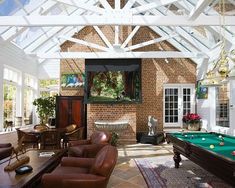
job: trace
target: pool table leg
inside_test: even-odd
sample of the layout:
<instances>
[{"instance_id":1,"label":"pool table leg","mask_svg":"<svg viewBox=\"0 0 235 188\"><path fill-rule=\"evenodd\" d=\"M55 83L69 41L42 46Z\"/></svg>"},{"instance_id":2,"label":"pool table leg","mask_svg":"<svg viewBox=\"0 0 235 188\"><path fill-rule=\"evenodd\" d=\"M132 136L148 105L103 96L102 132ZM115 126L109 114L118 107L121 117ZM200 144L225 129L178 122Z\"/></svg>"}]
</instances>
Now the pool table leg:
<instances>
[{"instance_id":1,"label":"pool table leg","mask_svg":"<svg viewBox=\"0 0 235 188\"><path fill-rule=\"evenodd\" d=\"M174 157L173 157L175 164L175 168L179 168L179 164L181 160L180 153L176 151L174 151Z\"/></svg>"}]
</instances>

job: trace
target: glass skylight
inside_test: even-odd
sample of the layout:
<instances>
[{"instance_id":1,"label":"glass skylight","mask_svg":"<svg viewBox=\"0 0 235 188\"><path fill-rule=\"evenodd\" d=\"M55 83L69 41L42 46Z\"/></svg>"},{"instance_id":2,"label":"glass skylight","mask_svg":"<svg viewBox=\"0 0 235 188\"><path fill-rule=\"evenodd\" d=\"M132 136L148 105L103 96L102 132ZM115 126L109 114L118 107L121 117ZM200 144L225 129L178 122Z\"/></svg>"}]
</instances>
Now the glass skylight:
<instances>
[{"instance_id":1,"label":"glass skylight","mask_svg":"<svg viewBox=\"0 0 235 188\"><path fill-rule=\"evenodd\" d=\"M0 0L0 16L6 16L14 14L15 12L21 8L21 5L19 4L14 0ZM19 1L22 5L23 6L29 3L31 1L29 0L19 0Z\"/></svg>"}]
</instances>

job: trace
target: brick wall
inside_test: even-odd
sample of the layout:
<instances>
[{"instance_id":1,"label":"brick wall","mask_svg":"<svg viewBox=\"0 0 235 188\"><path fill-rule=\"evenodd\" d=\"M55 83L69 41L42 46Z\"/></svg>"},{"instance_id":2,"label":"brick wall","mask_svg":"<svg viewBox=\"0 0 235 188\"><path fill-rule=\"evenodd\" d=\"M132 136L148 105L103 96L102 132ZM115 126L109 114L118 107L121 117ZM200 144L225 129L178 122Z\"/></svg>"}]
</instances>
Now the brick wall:
<instances>
[{"instance_id":1,"label":"brick wall","mask_svg":"<svg viewBox=\"0 0 235 188\"><path fill-rule=\"evenodd\" d=\"M158 130L163 130L163 84L170 83L196 83L196 64L187 59L167 59L168 64L165 59L142 59L142 104L138 105L137 110L137 132L146 132L148 127L147 128L147 123L148 115L151 115L158 119ZM134 37L132 41L133 44L137 44L146 41L154 39L158 37L152 30L147 27L141 27ZM167 51L173 50L177 51L173 46L166 42L162 42L154 44L135 50L138 51L159 51L160 48Z\"/></svg>"},{"instance_id":2,"label":"brick wall","mask_svg":"<svg viewBox=\"0 0 235 188\"><path fill-rule=\"evenodd\" d=\"M165 59L142 59L142 104L117 104L111 105L107 104L89 104L87 107L87 118L88 134L89 136L94 129L94 120L127 120L131 123L128 131L123 132L121 136L123 140L129 138L130 142L134 140L136 132L144 132L148 131L147 120L148 115L152 115L159 120L159 125L158 129L163 130L163 84L168 83L195 83L196 79L196 65L188 59L167 59L167 63ZM95 43L104 46L106 46L92 27L85 27L83 30L75 34L74 37ZM84 71L84 59L78 59L74 60L61 60L61 74L66 72L69 73L78 71L78 68ZM129 44L136 44L159 37L152 30L147 27L141 27ZM61 47L62 51L79 51L90 52L99 51L99 50L80 45L70 42L65 42ZM159 51L160 49L167 50L177 50L167 42L161 42L159 43L150 45L137 50L135 51ZM100 28L112 44L114 43L114 28L109 26L105 26ZM83 87L78 90L60 90L61 95L78 95L83 96L84 94ZM131 27L121 27L120 43L123 42L131 31Z\"/></svg>"}]
</instances>

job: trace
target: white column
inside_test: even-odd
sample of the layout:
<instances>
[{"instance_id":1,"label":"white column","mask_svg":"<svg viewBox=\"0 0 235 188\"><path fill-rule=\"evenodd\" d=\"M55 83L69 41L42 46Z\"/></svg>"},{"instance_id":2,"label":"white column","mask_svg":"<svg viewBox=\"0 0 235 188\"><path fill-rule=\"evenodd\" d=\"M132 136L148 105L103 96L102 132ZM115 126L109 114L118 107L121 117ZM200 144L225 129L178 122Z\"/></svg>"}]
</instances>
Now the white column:
<instances>
[{"instance_id":1,"label":"white column","mask_svg":"<svg viewBox=\"0 0 235 188\"><path fill-rule=\"evenodd\" d=\"M209 115L208 130L210 131L214 129L212 128L216 126L216 87L209 87L208 91L209 103Z\"/></svg>"},{"instance_id":2,"label":"white column","mask_svg":"<svg viewBox=\"0 0 235 188\"><path fill-rule=\"evenodd\" d=\"M39 97L40 97L39 82L39 81L37 78L36 85L36 90L34 90L33 96L33 100ZM40 121L38 117L37 118L36 108L37 107L33 106L33 125L40 123Z\"/></svg>"},{"instance_id":3,"label":"white column","mask_svg":"<svg viewBox=\"0 0 235 188\"><path fill-rule=\"evenodd\" d=\"M3 118L4 108L3 110L4 106L4 102L3 87L3 65L4 64L0 63L0 131L4 130L3 129Z\"/></svg>"},{"instance_id":4,"label":"white column","mask_svg":"<svg viewBox=\"0 0 235 188\"><path fill-rule=\"evenodd\" d=\"M230 80L230 101L229 116L229 123L230 121L229 127L230 125L229 129L228 134L230 134L234 136L235 136L235 80Z\"/></svg>"},{"instance_id":5,"label":"white column","mask_svg":"<svg viewBox=\"0 0 235 188\"><path fill-rule=\"evenodd\" d=\"M18 117L22 117L22 122L21 126L25 125L24 118L24 91L25 83L24 85L25 76L24 72L22 72L21 76L21 80L20 87L21 85L20 90L20 95L19 93L20 97L20 102L19 100L20 108L19 113L17 115Z\"/></svg>"}]
</instances>

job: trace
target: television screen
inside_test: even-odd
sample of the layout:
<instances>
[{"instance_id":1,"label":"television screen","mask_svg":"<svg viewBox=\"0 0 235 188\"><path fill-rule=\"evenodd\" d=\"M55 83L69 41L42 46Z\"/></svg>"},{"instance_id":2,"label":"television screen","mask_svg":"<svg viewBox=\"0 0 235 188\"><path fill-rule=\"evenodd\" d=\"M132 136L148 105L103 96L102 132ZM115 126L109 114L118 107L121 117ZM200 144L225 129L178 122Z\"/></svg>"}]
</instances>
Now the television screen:
<instances>
[{"instance_id":1,"label":"television screen","mask_svg":"<svg viewBox=\"0 0 235 188\"><path fill-rule=\"evenodd\" d=\"M141 102L141 59L98 59L94 60L88 59L90 60L86 60L85 69L86 73L85 86L85 101L88 103L137 103Z\"/></svg>"}]
</instances>

